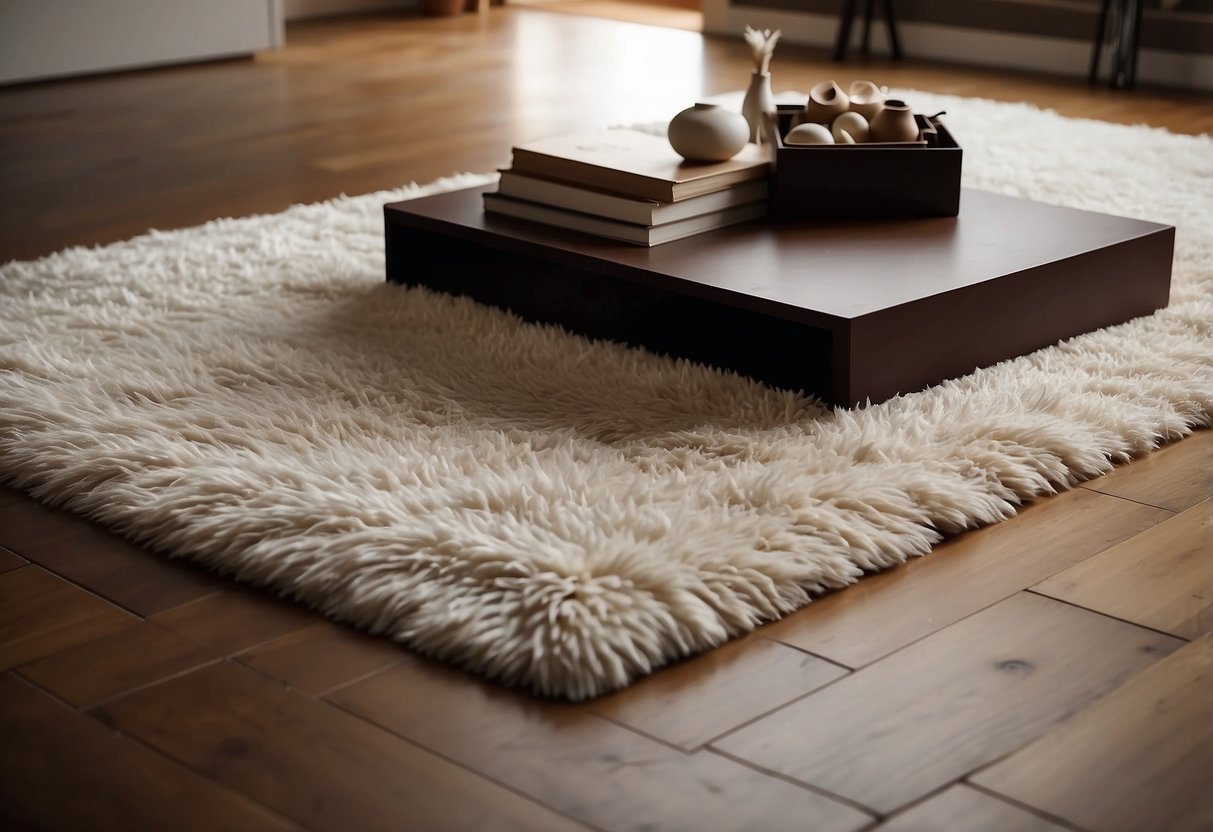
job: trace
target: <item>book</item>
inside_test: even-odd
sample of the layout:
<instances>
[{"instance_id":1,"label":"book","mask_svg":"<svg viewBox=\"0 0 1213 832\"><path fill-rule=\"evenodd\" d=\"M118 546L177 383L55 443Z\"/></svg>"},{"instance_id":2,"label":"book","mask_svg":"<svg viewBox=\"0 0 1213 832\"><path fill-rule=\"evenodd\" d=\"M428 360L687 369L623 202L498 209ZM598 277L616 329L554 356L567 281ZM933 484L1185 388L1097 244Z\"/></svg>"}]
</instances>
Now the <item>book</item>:
<instances>
[{"instance_id":1,"label":"book","mask_svg":"<svg viewBox=\"0 0 1213 832\"><path fill-rule=\"evenodd\" d=\"M730 207L658 225L644 226L530 202L491 192L483 194L485 211L645 246L653 246L764 216L768 210L765 200Z\"/></svg>"},{"instance_id":2,"label":"book","mask_svg":"<svg viewBox=\"0 0 1213 832\"><path fill-rule=\"evenodd\" d=\"M769 175L770 161L767 148L748 143L735 157L723 162L689 163L675 152L665 137L628 129L619 128L556 137L518 145L513 148L512 169L516 172L658 202L675 202L723 189L741 182L765 178Z\"/></svg>"},{"instance_id":3,"label":"book","mask_svg":"<svg viewBox=\"0 0 1213 832\"><path fill-rule=\"evenodd\" d=\"M743 182L720 190L675 202L658 202L628 197L531 176L508 169L502 171L497 193L514 198L644 226L658 225L765 199L768 195L768 182L764 179Z\"/></svg>"}]
</instances>

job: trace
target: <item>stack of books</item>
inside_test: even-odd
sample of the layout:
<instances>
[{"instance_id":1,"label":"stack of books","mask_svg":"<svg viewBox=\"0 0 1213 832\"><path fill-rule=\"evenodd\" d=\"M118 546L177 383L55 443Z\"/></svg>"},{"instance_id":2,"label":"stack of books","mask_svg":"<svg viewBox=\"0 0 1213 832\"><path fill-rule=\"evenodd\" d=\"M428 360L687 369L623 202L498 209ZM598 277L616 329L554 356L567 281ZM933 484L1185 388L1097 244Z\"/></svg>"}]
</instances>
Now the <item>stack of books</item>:
<instances>
[{"instance_id":1,"label":"stack of books","mask_svg":"<svg viewBox=\"0 0 1213 832\"><path fill-rule=\"evenodd\" d=\"M515 217L650 247L766 215L770 160L765 149L751 143L733 158L721 163L688 164L671 147L666 137L625 129L607 129L589 133L548 139L513 147L512 166L502 171L498 189L484 195L485 212Z\"/></svg>"}]
</instances>

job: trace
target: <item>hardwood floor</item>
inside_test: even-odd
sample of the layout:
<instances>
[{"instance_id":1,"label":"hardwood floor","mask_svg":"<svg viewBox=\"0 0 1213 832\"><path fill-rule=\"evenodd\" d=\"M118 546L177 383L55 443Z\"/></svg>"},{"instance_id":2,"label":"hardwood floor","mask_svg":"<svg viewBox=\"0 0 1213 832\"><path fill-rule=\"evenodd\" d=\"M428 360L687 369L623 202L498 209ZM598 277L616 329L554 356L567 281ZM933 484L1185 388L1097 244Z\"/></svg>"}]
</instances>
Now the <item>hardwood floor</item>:
<instances>
[{"instance_id":1,"label":"hardwood floor","mask_svg":"<svg viewBox=\"0 0 1213 832\"><path fill-rule=\"evenodd\" d=\"M0 820L6 829L274 829L1133 830L1213 828L1206 774L1213 769L1209 594L1213 591L1213 431L1202 431L1098 480L1029 507L1013 520L946 541L930 556L863 581L730 645L679 664L614 695L580 705L534 700L361 634L245 586L135 546L98 526L9 489L0 490ZM740 88L750 69L742 41L527 7L493 7L487 14L445 19L385 14L291 25L285 50L241 60L0 88L0 260L35 257L69 245L106 243L155 227L173 227L504 165L512 143L584 125L664 119L702 95ZM1071 116L1150 124L1179 132L1213 132L1213 104L1206 95L1170 90L1114 92L1072 81L919 62L828 63L824 51L780 45L776 89L806 89L817 80L871 77L892 85L1039 104ZM645 7L630 3L618 13L644 21Z\"/></svg>"}]
</instances>

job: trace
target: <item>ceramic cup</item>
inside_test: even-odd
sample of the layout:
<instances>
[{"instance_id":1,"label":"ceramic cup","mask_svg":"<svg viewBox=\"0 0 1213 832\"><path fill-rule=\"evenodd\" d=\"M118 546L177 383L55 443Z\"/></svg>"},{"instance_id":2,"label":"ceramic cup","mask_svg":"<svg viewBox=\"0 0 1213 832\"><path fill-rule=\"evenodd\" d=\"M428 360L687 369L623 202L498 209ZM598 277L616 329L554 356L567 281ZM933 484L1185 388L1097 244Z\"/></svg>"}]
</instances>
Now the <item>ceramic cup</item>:
<instances>
[{"instance_id":1,"label":"ceramic cup","mask_svg":"<svg viewBox=\"0 0 1213 832\"><path fill-rule=\"evenodd\" d=\"M849 106L849 96L832 80L819 83L812 88L802 117L799 121L806 122L811 122L828 125L839 115L847 111Z\"/></svg>"},{"instance_id":2,"label":"ceramic cup","mask_svg":"<svg viewBox=\"0 0 1213 832\"><path fill-rule=\"evenodd\" d=\"M860 80L852 83L848 88L849 106L850 111L860 114L869 122L883 106L887 91L887 87L881 87L870 81Z\"/></svg>"}]
</instances>

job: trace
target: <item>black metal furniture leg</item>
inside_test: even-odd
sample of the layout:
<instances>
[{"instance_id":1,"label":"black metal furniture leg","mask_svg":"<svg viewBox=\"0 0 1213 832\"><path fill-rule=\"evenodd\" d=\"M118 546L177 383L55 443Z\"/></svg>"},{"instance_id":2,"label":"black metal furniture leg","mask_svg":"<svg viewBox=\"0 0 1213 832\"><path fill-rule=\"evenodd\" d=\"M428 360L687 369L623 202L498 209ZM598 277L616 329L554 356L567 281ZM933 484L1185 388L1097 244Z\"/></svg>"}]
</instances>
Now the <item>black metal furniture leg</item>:
<instances>
[{"instance_id":1,"label":"black metal furniture leg","mask_svg":"<svg viewBox=\"0 0 1213 832\"><path fill-rule=\"evenodd\" d=\"M1107 25L1110 7L1112 0L1103 0L1097 22L1092 51L1092 55L1088 75L1088 83L1094 85L1097 81L1100 61L1103 45L1107 37Z\"/></svg>"},{"instance_id":2,"label":"black metal furniture leg","mask_svg":"<svg viewBox=\"0 0 1213 832\"><path fill-rule=\"evenodd\" d=\"M896 59L901 59L903 54L897 29L895 17L893 9L892 0L881 0L885 13L885 17L892 55Z\"/></svg>"},{"instance_id":3,"label":"black metal furniture leg","mask_svg":"<svg viewBox=\"0 0 1213 832\"><path fill-rule=\"evenodd\" d=\"M864 21L862 43L862 51L865 57L870 54L870 40L872 21L875 9L875 0L864 0Z\"/></svg>"},{"instance_id":4,"label":"black metal furniture leg","mask_svg":"<svg viewBox=\"0 0 1213 832\"><path fill-rule=\"evenodd\" d=\"M851 39L851 32L858 0L845 0L839 27L836 38L833 57L834 61L842 61L845 57L846 52Z\"/></svg>"},{"instance_id":5,"label":"black metal furniture leg","mask_svg":"<svg viewBox=\"0 0 1213 832\"><path fill-rule=\"evenodd\" d=\"M1143 0L1132 0L1134 7L1134 15L1131 42L1131 50L1128 67L1128 87L1135 87L1140 40L1140 30L1144 4Z\"/></svg>"}]
</instances>

